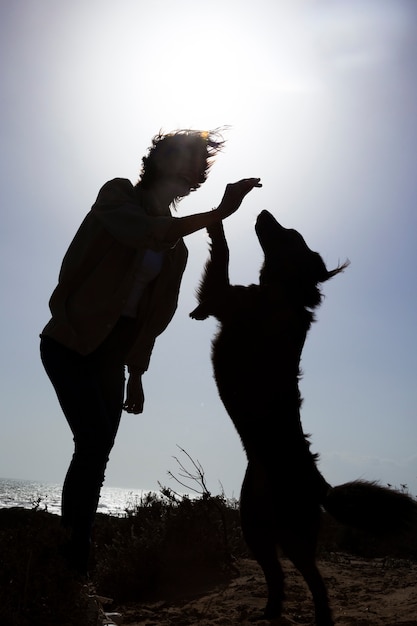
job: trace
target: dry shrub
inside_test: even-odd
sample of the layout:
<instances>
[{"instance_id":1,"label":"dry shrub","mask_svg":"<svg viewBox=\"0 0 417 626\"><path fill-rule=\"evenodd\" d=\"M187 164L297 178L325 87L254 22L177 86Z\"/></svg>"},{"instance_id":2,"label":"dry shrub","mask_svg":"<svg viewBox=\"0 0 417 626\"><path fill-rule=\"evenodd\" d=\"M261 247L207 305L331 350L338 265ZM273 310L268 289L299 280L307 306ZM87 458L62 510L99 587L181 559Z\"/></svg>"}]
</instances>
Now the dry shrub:
<instances>
[{"instance_id":1,"label":"dry shrub","mask_svg":"<svg viewBox=\"0 0 417 626\"><path fill-rule=\"evenodd\" d=\"M12 509L0 509L0 622L1 626L32 626L36 625L59 626L70 626L75 623L86 625L88 591L84 586L84 581L77 580L64 566L59 549L63 539L58 516L43 511L14 508Z\"/></svg>"},{"instance_id":2,"label":"dry shrub","mask_svg":"<svg viewBox=\"0 0 417 626\"><path fill-rule=\"evenodd\" d=\"M97 560L94 575L101 592L122 602L148 599L165 598L170 589L193 589L212 580L223 579L231 575L236 550L245 551L240 532L238 508L232 506L221 496L204 495L193 500L187 496L179 498L168 489L161 494L149 493L122 519L103 517L96 526L95 539Z\"/></svg>"}]
</instances>

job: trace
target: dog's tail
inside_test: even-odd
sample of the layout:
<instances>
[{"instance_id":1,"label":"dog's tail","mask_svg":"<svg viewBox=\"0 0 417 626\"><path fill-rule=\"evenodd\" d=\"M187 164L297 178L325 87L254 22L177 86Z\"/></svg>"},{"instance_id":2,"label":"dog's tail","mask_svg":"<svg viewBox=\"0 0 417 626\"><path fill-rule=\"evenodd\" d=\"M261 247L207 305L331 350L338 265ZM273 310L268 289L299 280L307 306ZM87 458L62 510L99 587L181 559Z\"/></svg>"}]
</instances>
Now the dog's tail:
<instances>
[{"instance_id":1,"label":"dog's tail","mask_svg":"<svg viewBox=\"0 0 417 626\"><path fill-rule=\"evenodd\" d=\"M322 502L323 507L330 515L343 524L380 535L388 535L406 532L413 528L415 529L417 524L417 502L410 496L405 493L386 487L382 486L375 482L357 480L333 487L328 490Z\"/></svg>"}]
</instances>

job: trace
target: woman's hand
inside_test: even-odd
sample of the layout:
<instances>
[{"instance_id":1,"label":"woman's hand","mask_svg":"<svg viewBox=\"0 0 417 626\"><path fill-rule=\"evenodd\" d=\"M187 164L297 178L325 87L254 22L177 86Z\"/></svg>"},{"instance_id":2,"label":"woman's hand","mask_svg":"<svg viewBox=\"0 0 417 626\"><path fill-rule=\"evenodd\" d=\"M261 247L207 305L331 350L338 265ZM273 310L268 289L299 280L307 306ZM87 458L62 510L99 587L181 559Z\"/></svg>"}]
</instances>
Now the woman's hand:
<instances>
[{"instance_id":1,"label":"woman's hand","mask_svg":"<svg viewBox=\"0 0 417 626\"><path fill-rule=\"evenodd\" d=\"M226 189L218 209L222 219L231 215L238 209L246 195L255 187L261 187L260 178L250 178L246 179L243 179L235 183L229 183L226 187Z\"/></svg>"},{"instance_id":2,"label":"woman's hand","mask_svg":"<svg viewBox=\"0 0 417 626\"><path fill-rule=\"evenodd\" d=\"M126 399L123 405L123 409L129 413L138 414L143 413L144 401L144 395L142 383L142 373L134 372L130 372L126 388Z\"/></svg>"},{"instance_id":3,"label":"woman's hand","mask_svg":"<svg viewBox=\"0 0 417 626\"><path fill-rule=\"evenodd\" d=\"M238 209L246 195L255 187L261 187L260 178L248 178L237 182L228 184L225 191L223 198L218 208L208 212L195 214L180 218L173 218L170 225L165 234L164 241L171 242L175 242L179 239L197 231L203 228L208 228L232 214Z\"/></svg>"}]
</instances>

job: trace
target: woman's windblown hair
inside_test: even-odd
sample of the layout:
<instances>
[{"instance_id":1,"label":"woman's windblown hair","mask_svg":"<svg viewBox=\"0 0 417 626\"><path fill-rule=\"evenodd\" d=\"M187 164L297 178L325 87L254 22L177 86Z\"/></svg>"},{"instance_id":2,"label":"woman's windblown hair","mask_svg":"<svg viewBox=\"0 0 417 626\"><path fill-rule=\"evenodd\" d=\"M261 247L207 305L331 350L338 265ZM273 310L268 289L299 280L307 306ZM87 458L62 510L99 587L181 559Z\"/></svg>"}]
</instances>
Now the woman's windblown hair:
<instances>
[{"instance_id":1,"label":"woman's windblown hair","mask_svg":"<svg viewBox=\"0 0 417 626\"><path fill-rule=\"evenodd\" d=\"M160 164L165 160L170 160L177 154L184 150L190 152L197 161L201 161L202 167L198 181L193 190L199 188L205 181L216 156L222 149L225 143L222 133L228 127L222 127L207 131L185 129L181 129L166 133L160 132L152 138L152 144L148 150L148 154L142 158L142 167L140 175L140 186L144 189L148 189L160 174Z\"/></svg>"}]
</instances>

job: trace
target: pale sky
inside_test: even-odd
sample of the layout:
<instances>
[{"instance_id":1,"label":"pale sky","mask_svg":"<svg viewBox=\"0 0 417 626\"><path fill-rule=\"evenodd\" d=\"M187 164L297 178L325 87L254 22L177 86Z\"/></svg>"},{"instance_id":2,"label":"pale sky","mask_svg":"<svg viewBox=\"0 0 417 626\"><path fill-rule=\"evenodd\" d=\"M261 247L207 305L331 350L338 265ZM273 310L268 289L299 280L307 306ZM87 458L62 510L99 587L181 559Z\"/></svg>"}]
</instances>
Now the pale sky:
<instances>
[{"instance_id":1,"label":"pale sky","mask_svg":"<svg viewBox=\"0 0 417 626\"><path fill-rule=\"evenodd\" d=\"M224 222L231 251L231 282L245 284L257 281L262 256L253 227L258 212L269 209L284 226L300 230L310 247L320 253L330 269L349 257L350 267L323 287L325 298L306 342L302 360L303 426L312 436L312 451L320 453L319 468L332 485L361 477L399 486L404 484L417 496L417 338L415 326L417 303L417 171L417 4L412 0L259 0L255 4L239 0L152 0L71 0L17 0L0 5L1 119L1 263L2 307L0 476L62 483L72 452L72 437L39 358L39 333L49 319L48 300L56 283L63 254L103 183L117 175L137 181L141 161L155 133L186 127L203 129L229 125L226 147L213 166L208 181L179 205L178 216L210 209L220 202L226 183L259 175L264 187L249 194L238 213ZM190 255L177 312L168 330L158 339L149 370L144 377L145 409L143 416L124 415L106 475L106 485L158 491L158 482L176 489L167 472L177 473L178 445L202 464L210 491L238 498L246 462L240 440L218 397L211 371L210 346L216 321L194 322L187 315L196 306L195 293L208 252L207 237L202 231L187 238Z\"/></svg>"}]
</instances>

